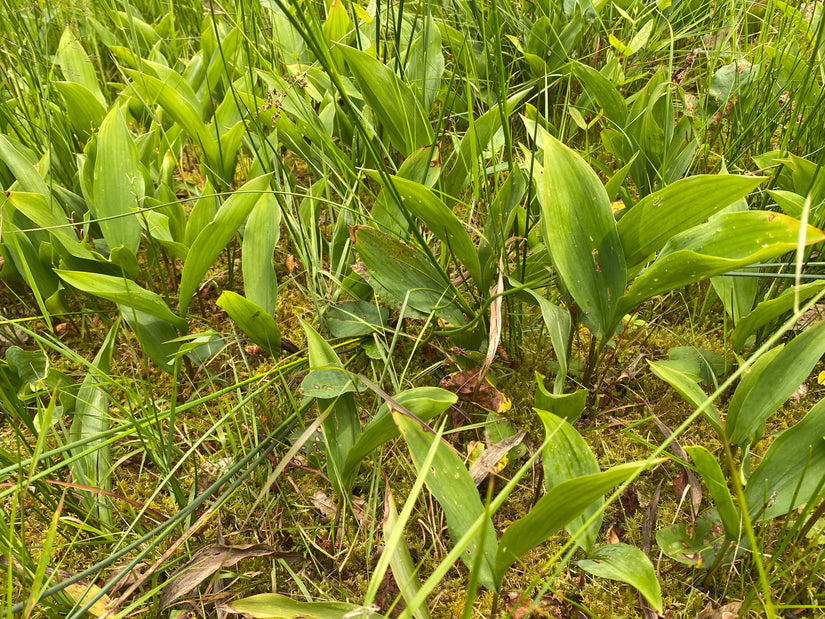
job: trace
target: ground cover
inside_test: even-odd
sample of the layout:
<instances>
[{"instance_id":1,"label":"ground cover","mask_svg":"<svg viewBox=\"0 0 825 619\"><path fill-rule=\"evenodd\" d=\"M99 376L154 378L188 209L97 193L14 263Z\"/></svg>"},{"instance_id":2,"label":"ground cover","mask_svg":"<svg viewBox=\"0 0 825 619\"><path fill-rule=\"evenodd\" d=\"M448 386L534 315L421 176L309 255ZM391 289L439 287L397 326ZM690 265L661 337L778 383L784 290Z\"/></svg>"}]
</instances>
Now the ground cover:
<instances>
[{"instance_id":1,"label":"ground cover","mask_svg":"<svg viewBox=\"0 0 825 619\"><path fill-rule=\"evenodd\" d=\"M822 573L825 496L823 263L825 188L822 178L823 24L821 3L667 1L434 3L108 0L52 0L32 6L3 3L0 120L0 537L4 613L24 617L230 616L275 617L817 617L825 604Z\"/></svg>"}]
</instances>

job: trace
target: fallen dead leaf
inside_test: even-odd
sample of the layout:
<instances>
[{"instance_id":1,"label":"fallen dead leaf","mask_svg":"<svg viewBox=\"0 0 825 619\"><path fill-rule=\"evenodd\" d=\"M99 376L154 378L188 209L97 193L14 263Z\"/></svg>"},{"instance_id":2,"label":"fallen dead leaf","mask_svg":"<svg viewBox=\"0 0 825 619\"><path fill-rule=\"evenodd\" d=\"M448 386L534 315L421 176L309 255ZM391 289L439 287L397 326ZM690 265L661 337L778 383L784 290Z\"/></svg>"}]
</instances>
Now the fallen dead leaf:
<instances>
[{"instance_id":1,"label":"fallen dead leaf","mask_svg":"<svg viewBox=\"0 0 825 619\"><path fill-rule=\"evenodd\" d=\"M313 506L320 511L325 521L334 521L337 515L337 506L334 500L321 491L317 491L310 497L310 501ZM367 523L367 517L365 509L366 504L363 498L356 496L352 496L351 499L352 508L357 521L363 526Z\"/></svg>"},{"instance_id":2,"label":"fallen dead leaf","mask_svg":"<svg viewBox=\"0 0 825 619\"><path fill-rule=\"evenodd\" d=\"M696 615L694 619L736 619L737 616L742 605L742 602L732 602L721 607L716 608L715 609L710 601L705 608Z\"/></svg>"},{"instance_id":3,"label":"fallen dead leaf","mask_svg":"<svg viewBox=\"0 0 825 619\"><path fill-rule=\"evenodd\" d=\"M519 431L516 435L506 438L495 444L486 447L476 459L470 467L470 473L475 484L478 485L488 476L493 472L496 472L496 466L509 451L521 443L525 436L525 431Z\"/></svg>"},{"instance_id":4,"label":"fallen dead leaf","mask_svg":"<svg viewBox=\"0 0 825 619\"><path fill-rule=\"evenodd\" d=\"M615 529L615 528L612 524L608 529L606 533L606 544L616 544L621 542L621 540Z\"/></svg>"},{"instance_id":5,"label":"fallen dead leaf","mask_svg":"<svg viewBox=\"0 0 825 619\"><path fill-rule=\"evenodd\" d=\"M298 264L293 255L289 254L286 258L285 265L289 274L292 274Z\"/></svg>"},{"instance_id":6,"label":"fallen dead leaf","mask_svg":"<svg viewBox=\"0 0 825 619\"><path fill-rule=\"evenodd\" d=\"M476 386L479 374L479 368L472 369L456 372L447 376L440 381L440 386L457 394L461 401L473 402L484 409L499 413L509 410L512 404L509 398L498 390L486 377L476 390Z\"/></svg>"},{"instance_id":7,"label":"fallen dead leaf","mask_svg":"<svg viewBox=\"0 0 825 619\"><path fill-rule=\"evenodd\" d=\"M163 589L160 599L160 607L164 608L177 599L191 591L221 568L232 566L244 558L266 556L276 554L283 556L294 556L295 553L276 552L271 546L264 544L227 545L221 544L213 544L199 550L187 564L172 574Z\"/></svg>"}]
</instances>

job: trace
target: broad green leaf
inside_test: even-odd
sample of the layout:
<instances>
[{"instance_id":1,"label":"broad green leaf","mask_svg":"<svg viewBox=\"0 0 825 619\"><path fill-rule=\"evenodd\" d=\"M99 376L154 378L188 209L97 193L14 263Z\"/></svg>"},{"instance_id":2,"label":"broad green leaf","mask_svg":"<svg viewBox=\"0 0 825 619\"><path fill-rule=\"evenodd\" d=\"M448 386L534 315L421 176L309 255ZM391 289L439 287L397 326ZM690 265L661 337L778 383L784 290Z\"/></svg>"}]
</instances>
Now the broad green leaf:
<instances>
[{"instance_id":1,"label":"broad green leaf","mask_svg":"<svg viewBox=\"0 0 825 619\"><path fill-rule=\"evenodd\" d=\"M347 455L344 467L344 479L350 479L358 469L362 461L379 446L395 437L399 434L397 427L393 421L389 406L385 403L379 409L375 416L365 427L362 433ZM419 387L401 392L393 396L394 400L423 421L427 421L438 416L457 402L457 395L444 389L433 387Z\"/></svg>"},{"instance_id":2,"label":"broad green leaf","mask_svg":"<svg viewBox=\"0 0 825 619\"><path fill-rule=\"evenodd\" d=\"M53 84L65 102L65 109L72 127L83 141L87 141L92 135L95 130L99 128L106 115L106 108L95 98L94 94L80 84L67 81L58 81Z\"/></svg>"},{"instance_id":3,"label":"broad green leaf","mask_svg":"<svg viewBox=\"0 0 825 619\"><path fill-rule=\"evenodd\" d=\"M346 393L354 393L359 391L352 376L345 370L337 368L318 368L310 371L303 379L301 385L301 390L306 397L311 397L325 399L329 399L336 398Z\"/></svg>"},{"instance_id":4,"label":"broad green leaf","mask_svg":"<svg viewBox=\"0 0 825 619\"><path fill-rule=\"evenodd\" d=\"M400 309L406 299L408 307L427 315L434 312L444 320L454 325L462 325L466 322L457 304L457 292L446 280L446 275L430 262L423 253L402 242L393 236L368 227L360 226L354 228L355 246L366 270L358 273L395 309Z\"/></svg>"},{"instance_id":5,"label":"broad green leaf","mask_svg":"<svg viewBox=\"0 0 825 619\"><path fill-rule=\"evenodd\" d=\"M57 60L66 81L80 85L92 94L99 106L105 110L106 102L103 96L94 66L79 40L68 26L64 31L58 44L56 55Z\"/></svg>"},{"instance_id":6,"label":"broad green leaf","mask_svg":"<svg viewBox=\"0 0 825 619\"><path fill-rule=\"evenodd\" d=\"M273 355L277 355L280 349L281 336L280 331L273 317L265 310L257 304L236 293L227 290L223 292L217 301L217 305L222 308L246 335L254 342Z\"/></svg>"},{"instance_id":7,"label":"broad green leaf","mask_svg":"<svg viewBox=\"0 0 825 619\"><path fill-rule=\"evenodd\" d=\"M226 604L230 612L244 615L255 618L268 619L347 619L351 618L364 619L379 619L379 615L356 605L340 602L301 602L279 594L271 593L256 595Z\"/></svg>"},{"instance_id":8,"label":"broad green leaf","mask_svg":"<svg viewBox=\"0 0 825 619\"><path fill-rule=\"evenodd\" d=\"M431 110L441 86L441 77L444 70L444 57L441 50L441 33L428 13L423 22L420 33L416 36L409 48L405 74L407 82L416 86L422 97L423 109L428 112Z\"/></svg>"},{"instance_id":9,"label":"broad green leaf","mask_svg":"<svg viewBox=\"0 0 825 619\"><path fill-rule=\"evenodd\" d=\"M185 315L192 297L203 277L249 215L261 196L269 187L270 175L263 175L248 181L228 198L219 209L210 223L203 228L193 242L183 269L179 291L179 310L181 317Z\"/></svg>"},{"instance_id":10,"label":"broad green leaf","mask_svg":"<svg viewBox=\"0 0 825 619\"><path fill-rule=\"evenodd\" d=\"M565 526L611 489L642 471L645 467L645 463L628 463L616 466L606 471L569 480L555 486L543 496L526 516L516 521L507 528L500 540L495 569L496 583L500 584L505 573L511 565Z\"/></svg>"},{"instance_id":11,"label":"broad green leaf","mask_svg":"<svg viewBox=\"0 0 825 619\"><path fill-rule=\"evenodd\" d=\"M661 611L663 607L660 585L657 578L655 569L649 558L639 548L623 543L600 545L590 552L587 559L577 561L577 565L585 571L596 576L626 583L638 590L654 610Z\"/></svg>"},{"instance_id":12,"label":"broad green leaf","mask_svg":"<svg viewBox=\"0 0 825 619\"><path fill-rule=\"evenodd\" d=\"M599 106L603 108L605 116L619 128L624 128L627 118L627 106L624 99L612 82L600 72L593 68L575 61L571 65L576 77L582 82L588 93L594 97Z\"/></svg>"},{"instance_id":13,"label":"broad green leaf","mask_svg":"<svg viewBox=\"0 0 825 619\"><path fill-rule=\"evenodd\" d=\"M119 105L115 105L107 115L100 128L97 139L97 151L94 169L94 212L110 250L120 247L126 247L135 256L138 250L142 228L136 210L140 207L144 196L144 179L140 171L137 150L133 139L127 127L124 113Z\"/></svg>"},{"instance_id":14,"label":"broad green leaf","mask_svg":"<svg viewBox=\"0 0 825 619\"><path fill-rule=\"evenodd\" d=\"M537 387L535 395L534 408L548 411L572 424L581 416L585 409L588 392L586 389L580 389L572 393L562 394L552 394L547 391L544 386L544 377L536 371L536 377Z\"/></svg>"},{"instance_id":15,"label":"broad green leaf","mask_svg":"<svg viewBox=\"0 0 825 619\"><path fill-rule=\"evenodd\" d=\"M541 206L541 228L545 241L550 249L556 270L583 313L585 322L599 339L610 338L616 305L624 290L626 282L625 261L610 202L598 176L577 154L540 128L542 136L544 165L534 171L538 199Z\"/></svg>"},{"instance_id":16,"label":"broad green leaf","mask_svg":"<svg viewBox=\"0 0 825 619\"><path fill-rule=\"evenodd\" d=\"M726 422L727 435L732 443L740 445L753 440L760 427L796 390L811 372L816 364L825 352L825 320L807 329L788 343L763 367L758 380L743 381L732 397Z\"/></svg>"},{"instance_id":17,"label":"broad green leaf","mask_svg":"<svg viewBox=\"0 0 825 619\"><path fill-rule=\"evenodd\" d=\"M801 217L804 210L805 198L793 192L785 190L768 190L767 192L774 200L779 207L788 215L797 218Z\"/></svg>"},{"instance_id":18,"label":"broad green leaf","mask_svg":"<svg viewBox=\"0 0 825 619\"><path fill-rule=\"evenodd\" d=\"M60 270L55 269L55 273L68 284L82 291L102 298L124 306L131 307L166 321L172 324L181 331L186 331L188 327L186 320L174 314L159 295L143 288L132 281L121 277L115 277L96 273Z\"/></svg>"},{"instance_id":19,"label":"broad green leaf","mask_svg":"<svg viewBox=\"0 0 825 619\"><path fill-rule=\"evenodd\" d=\"M627 211L617 224L628 269L638 266L660 249L675 235L706 221L710 216L750 193L766 179L762 177L749 177L721 174L717 175L699 175L679 180L643 198Z\"/></svg>"},{"instance_id":20,"label":"broad green leaf","mask_svg":"<svg viewBox=\"0 0 825 619\"><path fill-rule=\"evenodd\" d=\"M456 216L430 189L414 181L395 176L390 178L402 200L402 207L408 209L425 223L432 233L451 251L477 284L481 284L481 266L479 260L478 251L470 236Z\"/></svg>"},{"instance_id":21,"label":"broad green leaf","mask_svg":"<svg viewBox=\"0 0 825 619\"><path fill-rule=\"evenodd\" d=\"M147 356L161 369L171 375L174 370L174 358L180 347L179 343L175 341L178 336L178 332L170 322L128 306L119 305L120 314L135 334L143 352Z\"/></svg>"},{"instance_id":22,"label":"broad green leaf","mask_svg":"<svg viewBox=\"0 0 825 619\"><path fill-rule=\"evenodd\" d=\"M49 372L49 358L43 350L25 351L17 346L10 346L5 354L9 366L17 375L19 381L25 389L35 390L39 388L38 384L45 380Z\"/></svg>"},{"instance_id":23,"label":"broad green leaf","mask_svg":"<svg viewBox=\"0 0 825 619\"><path fill-rule=\"evenodd\" d=\"M76 482L83 485L99 488L105 491L111 489L111 471L112 465L110 448L97 437L109 428L110 423L109 408L110 395L106 386L111 380L109 376L111 361L119 325L119 321L114 324L97 354L88 369L77 396L76 405L70 430L70 439L73 443L85 439L92 439L92 441L72 450L74 456L92 446L96 447L94 452L82 456L73 462L71 468ZM108 500L103 495L95 493L86 493L86 500L104 522L111 522L111 516L108 506Z\"/></svg>"},{"instance_id":24,"label":"broad green leaf","mask_svg":"<svg viewBox=\"0 0 825 619\"><path fill-rule=\"evenodd\" d=\"M803 303L816 295L825 288L825 282L813 282L797 287L791 287L774 298L765 301L757 305L755 309L746 316L738 323L731 336L731 346L736 350L741 352L750 336L759 329L775 320L793 309L798 296L799 303Z\"/></svg>"},{"instance_id":25,"label":"broad green leaf","mask_svg":"<svg viewBox=\"0 0 825 619\"><path fill-rule=\"evenodd\" d=\"M652 372L671 386L690 404L696 409L700 408L707 399L707 395L692 377L677 369L659 362L647 361ZM712 401L702 411L704 416L720 436L722 435L721 423L718 412Z\"/></svg>"},{"instance_id":26,"label":"broad green leaf","mask_svg":"<svg viewBox=\"0 0 825 619\"><path fill-rule=\"evenodd\" d=\"M432 130L426 114L408 85L401 80L383 63L362 51L344 46L338 46L360 86L364 98L383 127L392 145L406 157L415 150L433 142Z\"/></svg>"},{"instance_id":27,"label":"broad green leaf","mask_svg":"<svg viewBox=\"0 0 825 619\"><path fill-rule=\"evenodd\" d=\"M76 257L89 260L95 260L100 257L93 253L86 245L82 244L70 225L66 216L49 207L46 197L38 193L15 192L9 192L8 199L11 204L33 222L44 229L48 229L49 234L70 254Z\"/></svg>"},{"instance_id":28,"label":"broad green leaf","mask_svg":"<svg viewBox=\"0 0 825 619\"><path fill-rule=\"evenodd\" d=\"M213 219L220 207L220 201L210 181L207 180L186 222L186 226L184 236L184 243L190 247L200 233Z\"/></svg>"},{"instance_id":29,"label":"broad green leaf","mask_svg":"<svg viewBox=\"0 0 825 619\"><path fill-rule=\"evenodd\" d=\"M201 119L201 113L183 93L191 90L183 78L173 72L163 81L150 75L131 70L125 70L133 80L131 85L135 92L151 105L158 103L170 117L183 128L189 138L196 141L203 151L209 165L215 170L222 169L223 164L217 142Z\"/></svg>"},{"instance_id":30,"label":"broad green leaf","mask_svg":"<svg viewBox=\"0 0 825 619\"><path fill-rule=\"evenodd\" d=\"M498 106L493 107L477 119L473 120L468 130L460 142L453 156L452 163L445 175L444 184L445 195L448 199L457 200L463 188L467 185L471 178L471 172L480 156L501 126L502 118L509 118L518 104L528 93L530 89L525 89L510 96L504 104L503 110Z\"/></svg>"},{"instance_id":31,"label":"broad green leaf","mask_svg":"<svg viewBox=\"0 0 825 619\"><path fill-rule=\"evenodd\" d=\"M349 480L344 474L345 463L349 453L361 435L360 421L353 393L344 393L335 398L318 398L318 406L320 414L329 413L322 425L327 452L329 470L328 473L337 491L343 496L348 496ZM343 370L343 366L333 348L309 325L302 321L302 326L306 335L310 371L317 369L338 369Z\"/></svg>"},{"instance_id":32,"label":"broad green leaf","mask_svg":"<svg viewBox=\"0 0 825 619\"><path fill-rule=\"evenodd\" d=\"M431 146L427 146L414 152L404 160L397 172L396 178L403 178L422 183L428 187L433 187L441 174L440 155L439 151ZM385 232L393 233L401 239L409 238L409 222L402 211L402 207L390 192L388 188L384 187L377 197L370 213L373 225Z\"/></svg>"},{"instance_id":33,"label":"broad green leaf","mask_svg":"<svg viewBox=\"0 0 825 619\"><path fill-rule=\"evenodd\" d=\"M561 394L567 374L568 361L567 356L567 344L571 330L571 318L569 313L542 296L539 292L528 288L525 292L532 296L538 304L554 351L559 365L559 370L554 383L554 393Z\"/></svg>"},{"instance_id":34,"label":"broad green leaf","mask_svg":"<svg viewBox=\"0 0 825 619\"><path fill-rule=\"evenodd\" d=\"M39 193L48 200L51 196L51 192L47 183L43 180L33 162L19 150L15 144L5 136L0 133L0 158L7 166L19 184L18 189L27 192Z\"/></svg>"},{"instance_id":35,"label":"broad green leaf","mask_svg":"<svg viewBox=\"0 0 825 619\"><path fill-rule=\"evenodd\" d=\"M274 314L276 307L278 284L273 265L273 255L280 236L281 211L274 194L266 193L260 197L249 216L244 232L242 248L242 268L246 298L260 306L270 317Z\"/></svg>"},{"instance_id":36,"label":"broad green leaf","mask_svg":"<svg viewBox=\"0 0 825 619\"><path fill-rule=\"evenodd\" d=\"M406 541L402 536L401 542L395 547L390 559L390 565L393 577L406 604L410 604L419 592L421 587L419 578ZM382 525L384 539L388 541L398 525L398 516L395 504L389 485L387 485L384 506L384 517ZM430 619L431 615L426 603L421 603L412 613L416 619Z\"/></svg>"},{"instance_id":37,"label":"broad green leaf","mask_svg":"<svg viewBox=\"0 0 825 619\"><path fill-rule=\"evenodd\" d=\"M799 230L799 221L781 214L763 211L748 211L721 215L706 224L695 227L672 238L649 268L636 278L619 305L617 315L622 315L653 296L733 270L742 266L762 261L796 249ZM825 240L825 233L809 225L805 244L812 244Z\"/></svg>"},{"instance_id":38,"label":"broad green leaf","mask_svg":"<svg viewBox=\"0 0 825 619\"><path fill-rule=\"evenodd\" d=\"M536 411L544 426L546 439L542 451L542 464L544 472L544 484L547 491L564 482L587 475L599 474L600 470L598 463L590 448L579 433L567 421L549 412L537 409ZM595 543L602 521L600 510L604 503L603 497L599 497L578 516L565 525L566 529L571 536L577 534L592 516L599 514L575 541L588 553Z\"/></svg>"},{"instance_id":39,"label":"broad green leaf","mask_svg":"<svg viewBox=\"0 0 825 619\"><path fill-rule=\"evenodd\" d=\"M684 448L695 464L696 468L713 500L729 540L738 540L741 532L740 517L727 484L726 478L717 460L704 446L690 446Z\"/></svg>"},{"instance_id":40,"label":"broad green leaf","mask_svg":"<svg viewBox=\"0 0 825 619\"><path fill-rule=\"evenodd\" d=\"M348 337L358 337L371 334L384 328L389 317L389 310L366 301L357 301L353 302L345 302L329 308L325 317L325 323L333 337L339 338Z\"/></svg>"},{"instance_id":41,"label":"broad green leaf","mask_svg":"<svg viewBox=\"0 0 825 619\"><path fill-rule=\"evenodd\" d=\"M714 507L698 516L692 527L687 527L683 524L676 524L656 531L656 540L658 545L667 556L683 564L698 568L709 568L715 564L721 552L727 553L730 549L730 545L726 541L725 532L718 513ZM738 552L747 550L748 542L747 537L742 537L735 545Z\"/></svg>"},{"instance_id":42,"label":"broad green leaf","mask_svg":"<svg viewBox=\"0 0 825 619\"><path fill-rule=\"evenodd\" d=\"M766 520L789 513L794 509L822 495L823 491L822 483L825 478L825 431L825 400L820 400L801 421L782 432L770 446L758 466L749 477L745 492L745 498L750 516L757 520Z\"/></svg>"},{"instance_id":43,"label":"broad green leaf","mask_svg":"<svg viewBox=\"0 0 825 619\"><path fill-rule=\"evenodd\" d=\"M476 486L462 459L446 442L425 430L417 423L400 413L393 412L393 416L400 432L407 444L419 475L426 475L426 484L444 511L450 537L455 543L485 511ZM479 582L491 590L497 590L494 570L497 545L495 532L491 520L487 518L478 538L471 541L466 551L461 553L462 559L471 571L480 560ZM420 468L434 440L440 441L430 468L424 471Z\"/></svg>"}]
</instances>

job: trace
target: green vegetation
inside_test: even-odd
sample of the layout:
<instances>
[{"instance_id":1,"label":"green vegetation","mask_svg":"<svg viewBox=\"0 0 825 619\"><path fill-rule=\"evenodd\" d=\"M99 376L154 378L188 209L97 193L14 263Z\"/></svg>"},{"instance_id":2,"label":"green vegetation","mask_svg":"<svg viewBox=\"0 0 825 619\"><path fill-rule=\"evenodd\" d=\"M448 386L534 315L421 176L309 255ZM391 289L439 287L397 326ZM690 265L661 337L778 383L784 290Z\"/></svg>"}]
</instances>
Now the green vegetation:
<instances>
[{"instance_id":1,"label":"green vegetation","mask_svg":"<svg viewBox=\"0 0 825 619\"><path fill-rule=\"evenodd\" d=\"M825 14L820 3L605 0L446 2L107 0L2 4L0 139L0 563L3 613L11 617L251 616L256 617L626 617L819 616L825 606L825 483L824 322L825 160Z\"/></svg>"}]
</instances>

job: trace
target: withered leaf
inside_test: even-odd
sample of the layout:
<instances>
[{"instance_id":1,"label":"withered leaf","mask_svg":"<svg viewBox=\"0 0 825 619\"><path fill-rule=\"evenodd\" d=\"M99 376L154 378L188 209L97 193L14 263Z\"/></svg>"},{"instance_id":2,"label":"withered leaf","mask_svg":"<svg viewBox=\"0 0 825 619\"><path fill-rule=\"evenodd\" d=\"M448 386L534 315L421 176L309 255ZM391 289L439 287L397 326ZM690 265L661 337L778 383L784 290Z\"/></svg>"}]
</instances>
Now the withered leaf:
<instances>
[{"instance_id":1,"label":"withered leaf","mask_svg":"<svg viewBox=\"0 0 825 619\"><path fill-rule=\"evenodd\" d=\"M525 435L525 431L520 431L516 435L506 438L495 444L486 447L470 467L470 473L475 484L478 485L494 470L496 466L510 450L520 444L523 440Z\"/></svg>"},{"instance_id":2,"label":"withered leaf","mask_svg":"<svg viewBox=\"0 0 825 619\"><path fill-rule=\"evenodd\" d=\"M509 398L498 390L486 377L476 390L480 368L473 369L456 372L447 376L440 381L440 387L456 393L460 401L472 402L485 409L498 413L508 411L512 404Z\"/></svg>"},{"instance_id":3,"label":"withered leaf","mask_svg":"<svg viewBox=\"0 0 825 619\"><path fill-rule=\"evenodd\" d=\"M164 586L160 599L160 607L164 608L180 597L188 593L220 569L232 566L244 558L274 555L294 557L295 553L276 552L271 546L264 544L253 544L235 545L213 544L199 550L187 564L173 573Z\"/></svg>"}]
</instances>

